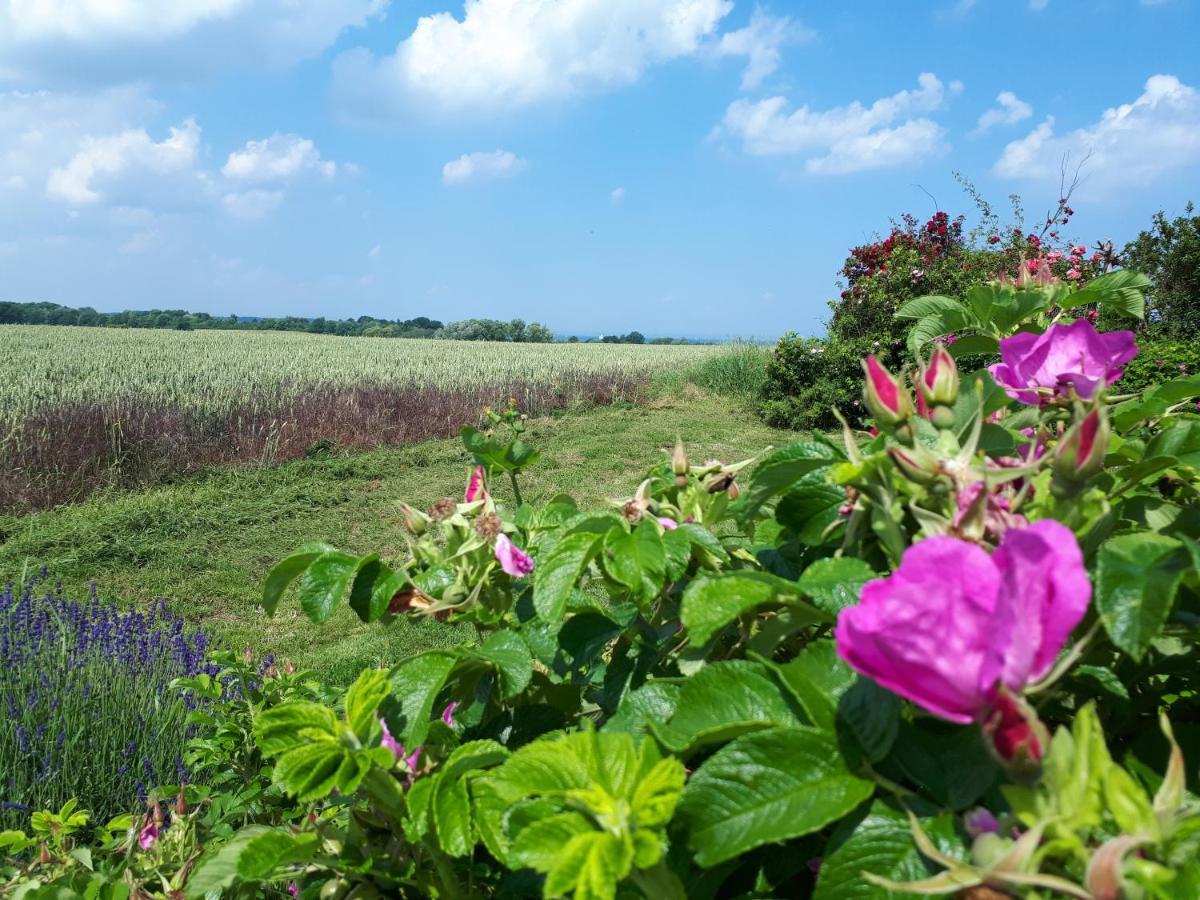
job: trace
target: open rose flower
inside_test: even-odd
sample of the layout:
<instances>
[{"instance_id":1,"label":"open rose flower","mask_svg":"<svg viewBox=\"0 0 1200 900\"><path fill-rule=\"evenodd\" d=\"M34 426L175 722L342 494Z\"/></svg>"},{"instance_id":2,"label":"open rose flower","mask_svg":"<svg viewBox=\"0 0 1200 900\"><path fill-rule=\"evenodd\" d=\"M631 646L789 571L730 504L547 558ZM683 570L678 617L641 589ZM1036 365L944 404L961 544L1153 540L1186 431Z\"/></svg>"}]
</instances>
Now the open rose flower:
<instances>
[{"instance_id":1,"label":"open rose flower","mask_svg":"<svg viewBox=\"0 0 1200 900\"><path fill-rule=\"evenodd\" d=\"M506 535L502 534L496 539L495 555L503 571L509 575L518 578L526 576L532 573L535 565L533 559L517 547Z\"/></svg>"},{"instance_id":2,"label":"open rose flower","mask_svg":"<svg viewBox=\"0 0 1200 900\"><path fill-rule=\"evenodd\" d=\"M1100 333L1084 318L1069 325L1053 324L1043 334L1021 333L1000 341L1001 362L988 368L997 383L1013 398L1030 405L1042 404L1052 396L1067 396L1072 387L1082 399L1091 399L1099 389L1117 380L1123 373L1123 366L1135 357L1138 351L1131 331Z\"/></svg>"},{"instance_id":3,"label":"open rose flower","mask_svg":"<svg viewBox=\"0 0 1200 900\"><path fill-rule=\"evenodd\" d=\"M836 636L838 653L853 669L944 719L959 723L982 722L995 710L1001 693L1017 695L1030 683L1045 675L1088 606L1092 591L1073 532L1059 523L1045 519L1026 528L1009 528L994 555L971 543L945 536L933 536L908 548L898 569L889 576L866 584L859 604L841 611Z\"/></svg>"}]
</instances>

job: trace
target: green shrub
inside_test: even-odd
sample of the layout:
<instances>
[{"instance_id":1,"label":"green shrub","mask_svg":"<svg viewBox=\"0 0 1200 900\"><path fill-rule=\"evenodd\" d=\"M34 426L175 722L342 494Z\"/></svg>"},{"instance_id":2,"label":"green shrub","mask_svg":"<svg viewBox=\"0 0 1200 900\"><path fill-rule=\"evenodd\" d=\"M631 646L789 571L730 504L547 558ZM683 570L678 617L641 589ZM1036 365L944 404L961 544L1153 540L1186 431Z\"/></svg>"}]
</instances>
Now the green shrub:
<instances>
[{"instance_id":1,"label":"green shrub","mask_svg":"<svg viewBox=\"0 0 1200 900\"><path fill-rule=\"evenodd\" d=\"M827 430L840 427L832 410L836 407L855 427L863 423L865 415L860 399L863 375L861 361L866 354L873 353L889 366L898 358L901 347L898 341L885 345L878 341L863 339L848 341L807 338L789 334L780 339L766 367L761 410L767 421L774 426L801 430L814 429Z\"/></svg>"},{"instance_id":2,"label":"green shrub","mask_svg":"<svg viewBox=\"0 0 1200 900\"><path fill-rule=\"evenodd\" d=\"M1200 343L1193 341L1156 340L1139 340L1139 355L1126 366L1124 375L1113 388L1121 393L1129 393L1141 391L1152 385L1200 372Z\"/></svg>"}]
</instances>

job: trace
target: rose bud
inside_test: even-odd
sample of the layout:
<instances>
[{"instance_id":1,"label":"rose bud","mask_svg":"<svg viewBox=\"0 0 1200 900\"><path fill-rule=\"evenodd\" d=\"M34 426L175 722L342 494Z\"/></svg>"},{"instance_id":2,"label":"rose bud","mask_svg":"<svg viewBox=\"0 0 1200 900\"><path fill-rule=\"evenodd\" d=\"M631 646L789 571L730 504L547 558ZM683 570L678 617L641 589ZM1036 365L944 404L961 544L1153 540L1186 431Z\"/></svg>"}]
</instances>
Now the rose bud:
<instances>
[{"instance_id":1,"label":"rose bud","mask_svg":"<svg viewBox=\"0 0 1200 900\"><path fill-rule=\"evenodd\" d=\"M1097 405L1080 421L1074 424L1058 444L1052 466L1055 480L1059 489L1067 493L1102 470L1109 442L1111 427L1102 407Z\"/></svg>"},{"instance_id":2,"label":"rose bud","mask_svg":"<svg viewBox=\"0 0 1200 900\"><path fill-rule=\"evenodd\" d=\"M959 375L955 361L942 343L938 341L928 364L922 364L918 381L918 387L927 403L932 406L941 405L951 406L957 399L959 387Z\"/></svg>"},{"instance_id":3,"label":"rose bud","mask_svg":"<svg viewBox=\"0 0 1200 900\"><path fill-rule=\"evenodd\" d=\"M875 419L882 424L889 426L901 425L913 415L913 402L900 380L891 374L872 354L863 361L863 367L866 376L864 388L864 400Z\"/></svg>"},{"instance_id":4,"label":"rose bud","mask_svg":"<svg viewBox=\"0 0 1200 900\"><path fill-rule=\"evenodd\" d=\"M405 503L400 504L402 517L407 530L414 535L419 536L425 533L431 520L428 516Z\"/></svg>"},{"instance_id":5,"label":"rose bud","mask_svg":"<svg viewBox=\"0 0 1200 900\"><path fill-rule=\"evenodd\" d=\"M909 480L922 485L932 483L941 473L940 461L934 455L919 444L906 448L894 447L889 447L887 452L902 475Z\"/></svg>"},{"instance_id":6,"label":"rose bud","mask_svg":"<svg viewBox=\"0 0 1200 900\"><path fill-rule=\"evenodd\" d=\"M1012 692L1003 687L997 691L990 710L983 718L982 729L986 743L994 756L1015 782L1025 784L1035 782L1040 775L1042 761L1049 747L1050 735L1032 708Z\"/></svg>"},{"instance_id":7,"label":"rose bud","mask_svg":"<svg viewBox=\"0 0 1200 900\"><path fill-rule=\"evenodd\" d=\"M689 472L689 465L684 447L680 438L677 439L672 456L672 470L674 475L678 478L682 478L685 485L686 483L686 477Z\"/></svg>"}]
</instances>

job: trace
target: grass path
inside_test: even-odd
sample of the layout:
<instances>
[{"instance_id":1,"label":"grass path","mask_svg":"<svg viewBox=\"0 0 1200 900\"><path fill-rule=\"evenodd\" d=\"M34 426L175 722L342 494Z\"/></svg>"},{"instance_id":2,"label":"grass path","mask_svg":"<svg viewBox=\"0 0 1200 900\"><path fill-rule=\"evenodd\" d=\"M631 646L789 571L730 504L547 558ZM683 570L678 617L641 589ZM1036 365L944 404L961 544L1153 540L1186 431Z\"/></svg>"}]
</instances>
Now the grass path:
<instances>
[{"instance_id":1,"label":"grass path","mask_svg":"<svg viewBox=\"0 0 1200 900\"><path fill-rule=\"evenodd\" d=\"M404 546L398 503L402 499L424 509L439 497L461 493L470 462L458 441L445 440L337 459L293 462L270 468L239 468L217 471L151 490L94 497L85 503L22 518L0 518L0 580L17 579L25 566L49 565L51 577L61 579L68 593L81 596L94 580L102 596L140 604L164 596L191 620L217 626L235 648L249 643L259 652L289 657L334 679L344 679L364 664L430 646L452 644L467 637L463 631L431 620L382 628L363 626L345 607L321 629L303 619L294 600L286 600L273 620L255 607L263 578L272 564L303 542L320 539L355 553L399 554ZM565 490L586 506L633 492L645 469L660 459L679 433L695 457L735 460L788 441L793 435L766 427L732 400L693 393L632 408L606 408L531 421L528 438L544 455L523 481L523 494L532 500ZM503 500L508 485L499 485L496 492Z\"/></svg>"}]
</instances>

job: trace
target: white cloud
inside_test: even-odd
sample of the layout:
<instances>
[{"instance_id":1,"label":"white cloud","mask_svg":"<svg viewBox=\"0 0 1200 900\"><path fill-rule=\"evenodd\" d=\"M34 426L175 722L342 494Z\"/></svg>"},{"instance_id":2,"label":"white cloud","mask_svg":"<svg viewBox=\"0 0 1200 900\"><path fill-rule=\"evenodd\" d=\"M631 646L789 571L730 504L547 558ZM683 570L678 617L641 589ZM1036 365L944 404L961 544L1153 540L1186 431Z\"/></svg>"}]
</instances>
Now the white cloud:
<instances>
[{"instance_id":1,"label":"white cloud","mask_svg":"<svg viewBox=\"0 0 1200 900\"><path fill-rule=\"evenodd\" d=\"M626 190L623 186L619 186L610 191L610 198L613 203L619 203L623 201L626 195Z\"/></svg>"},{"instance_id":2,"label":"white cloud","mask_svg":"<svg viewBox=\"0 0 1200 900\"><path fill-rule=\"evenodd\" d=\"M491 152L476 152L464 154L457 159L447 162L442 168L442 180L445 185L455 185L511 177L526 167L527 161L510 152L497 149Z\"/></svg>"},{"instance_id":3,"label":"white cloud","mask_svg":"<svg viewBox=\"0 0 1200 900\"><path fill-rule=\"evenodd\" d=\"M1031 117L1033 110L1029 104L1021 100L1012 91L1001 91L996 98L997 106L989 109L980 116L976 129L976 133L982 133L998 125L1008 125L1015 124Z\"/></svg>"},{"instance_id":4,"label":"white cloud","mask_svg":"<svg viewBox=\"0 0 1200 900\"><path fill-rule=\"evenodd\" d=\"M156 230L151 230L136 231L126 239L119 247L119 252L129 255L135 255L149 252L160 246L162 241L160 233Z\"/></svg>"},{"instance_id":5,"label":"white cloud","mask_svg":"<svg viewBox=\"0 0 1200 900\"><path fill-rule=\"evenodd\" d=\"M1029 8L1036 12L1044 11L1047 8L1049 0L1029 0Z\"/></svg>"},{"instance_id":6,"label":"white cloud","mask_svg":"<svg viewBox=\"0 0 1200 900\"><path fill-rule=\"evenodd\" d=\"M1088 158L1082 173L1087 188L1147 184L1166 174L1200 164L1200 92L1170 75L1155 75L1147 80L1142 94L1133 102L1105 110L1096 123L1059 136L1055 134L1053 117L1048 117L1025 137L1007 144L993 171L999 176L1035 180L1058 180L1064 157L1076 163Z\"/></svg>"},{"instance_id":7,"label":"white cloud","mask_svg":"<svg viewBox=\"0 0 1200 900\"><path fill-rule=\"evenodd\" d=\"M697 53L716 32L719 23L733 8L732 0L467 0L461 20L447 11L421 17L414 31L398 45L393 54L377 58L364 48L345 54L334 63L337 91L349 105L369 114L414 104L442 111L472 110L493 111L622 87L636 82L650 66Z\"/></svg>"},{"instance_id":8,"label":"white cloud","mask_svg":"<svg viewBox=\"0 0 1200 900\"><path fill-rule=\"evenodd\" d=\"M144 129L127 130L114 135L98 138L86 137L80 149L65 165L50 172L46 184L47 195L73 205L94 204L102 199L99 186L93 182L117 178L131 172L148 172L161 175L190 170L195 160L201 131L194 120L189 118L178 126L170 128L169 136L156 144Z\"/></svg>"},{"instance_id":9,"label":"white cloud","mask_svg":"<svg viewBox=\"0 0 1200 900\"><path fill-rule=\"evenodd\" d=\"M759 86L764 79L776 71L780 63L781 49L784 45L812 39L816 33L791 18L771 16L760 8L756 8L747 27L723 34L717 46L717 55L722 56L745 56L748 62L742 78L741 86L743 90L751 90Z\"/></svg>"},{"instance_id":10,"label":"white cloud","mask_svg":"<svg viewBox=\"0 0 1200 900\"><path fill-rule=\"evenodd\" d=\"M315 171L326 177L332 177L337 171L337 163L322 160L319 152L312 141L293 134L276 134L266 139L248 141L242 150L231 153L221 171L225 177L242 182L260 182L283 181L309 171Z\"/></svg>"},{"instance_id":11,"label":"white cloud","mask_svg":"<svg viewBox=\"0 0 1200 900\"><path fill-rule=\"evenodd\" d=\"M388 0L322 0L304 3L293 0L104 0L0 0L0 77L10 81L33 82L49 78L86 79L93 83L132 80L153 76L207 72L230 67L286 66L321 53L346 29L361 26L385 10Z\"/></svg>"},{"instance_id":12,"label":"white cloud","mask_svg":"<svg viewBox=\"0 0 1200 900\"><path fill-rule=\"evenodd\" d=\"M857 101L821 112L804 106L788 113L786 98L778 96L756 101L741 98L730 105L714 134L740 139L744 152L756 156L804 156L806 170L811 174L837 174L916 163L945 149L941 126L921 114L936 111L944 106L947 90L934 74L924 73L918 77L918 88L879 99L867 107Z\"/></svg>"},{"instance_id":13,"label":"white cloud","mask_svg":"<svg viewBox=\"0 0 1200 900\"><path fill-rule=\"evenodd\" d=\"M376 243L368 252L368 258L375 259L379 257L381 253L381 246Z\"/></svg>"},{"instance_id":14,"label":"white cloud","mask_svg":"<svg viewBox=\"0 0 1200 900\"><path fill-rule=\"evenodd\" d=\"M276 190L252 189L244 192L231 192L224 195L221 201L223 207L228 214L235 218L249 221L263 218L279 206L284 197L284 192Z\"/></svg>"}]
</instances>

